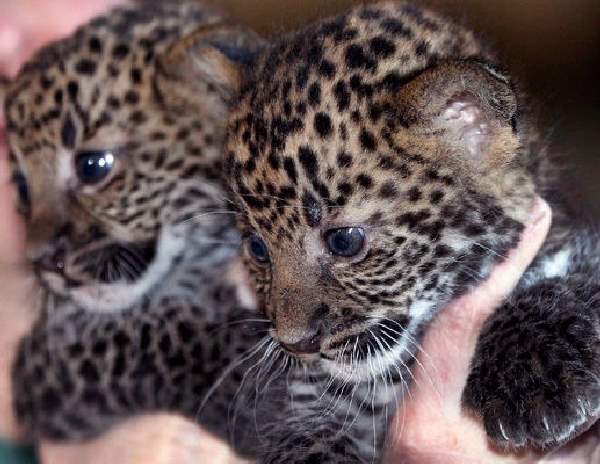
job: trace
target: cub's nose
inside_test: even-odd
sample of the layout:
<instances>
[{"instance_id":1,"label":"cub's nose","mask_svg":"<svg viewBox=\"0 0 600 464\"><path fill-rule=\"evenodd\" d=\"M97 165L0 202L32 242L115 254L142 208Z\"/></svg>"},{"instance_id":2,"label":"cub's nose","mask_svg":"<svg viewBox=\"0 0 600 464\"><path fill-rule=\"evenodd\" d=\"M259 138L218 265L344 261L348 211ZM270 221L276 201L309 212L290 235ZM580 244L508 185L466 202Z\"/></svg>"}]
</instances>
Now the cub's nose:
<instances>
[{"instance_id":1,"label":"cub's nose","mask_svg":"<svg viewBox=\"0 0 600 464\"><path fill-rule=\"evenodd\" d=\"M286 350L298 355L319 353L322 339L322 332L321 328L312 328L306 330L298 341L291 343L280 342Z\"/></svg>"}]
</instances>

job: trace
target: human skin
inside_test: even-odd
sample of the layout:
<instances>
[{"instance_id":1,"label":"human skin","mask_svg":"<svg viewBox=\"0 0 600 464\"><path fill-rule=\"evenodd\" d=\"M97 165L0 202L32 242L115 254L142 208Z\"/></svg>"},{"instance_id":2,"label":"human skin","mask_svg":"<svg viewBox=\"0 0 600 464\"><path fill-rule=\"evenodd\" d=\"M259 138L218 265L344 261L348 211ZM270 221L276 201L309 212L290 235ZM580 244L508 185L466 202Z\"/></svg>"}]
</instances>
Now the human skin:
<instances>
[{"instance_id":1,"label":"human skin","mask_svg":"<svg viewBox=\"0 0 600 464\"><path fill-rule=\"evenodd\" d=\"M544 456L534 453L527 453L519 455L503 454L490 448L484 431L477 419L461 409L461 397L469 371L469 366L481 327L487 318L511 291L537 252L546 236L551 220L551 212L544 200L538 199L533 208L518 247L509 254L507 260L496 267L489 278L468 294L454 301L434 320L423 341L421 354L414 370L415 380L407 401L403 403L397 414L390 438L391 450L387 462L407 464L472 464L481 463L524 464L590 464L600 462L599 429L595 428L563 449Z\"/></svg>"},{"instance_id":2,"label":"human skin","mask_svg":"<svg viewBox=\"0 0 600 464\"><path fill-rule=\"evenodd\" d=\"M10 366L18 341L31 325L34 318L32 303L36 293L33 280L25 265L24 258L24 228L14 209L14 193L9 183L10 174L7 170L4 125L1 105L0 108L0 294L2 302L0 313L0 406L0 437L16 438L20 432L11 412L10 382L9 378ZM50 2L46 0L20 0L18 1L3 1L0 17L0 77L11 77L15 75L22 64L38 48L48 42L72 32L78 25L107 8L116 4L121 0L54 0Z\"/></svg>"},{"instance_id":3,"label":"human skin","mask_svg":"<svg viewBox=\"0 0 600 464\"><path fill-rule=\"evenodd\" d=\"M599 436L591 433L561 452L545 458L533 455L521 456L501 455L490 449L483 430L475 418L469 416L460 408L460 398L481 324L512 288L537 251L545 236L550 222L550 211L541 200L532 212L531 219L518 248L511 253L508 260L497 267L490 278L475 290L447 307L434 322L423 342L412 390L399 412L390 437L391 450L387 460L392 463L415 464L441 463L452 464L497 463L529 464L556 463L583 464L600 462ZM212 462L233 462L233 458L224 446L205 434L193 424L180 418L165 416L130 420L104 437L87 444L74 446L42 445L41 454L44 463L107 462L182 463L199 461L201 455L210 456ZM9 184L3 133L0 126L0 294L2 301L0 315L0 437L20 439L21 433L12 413L10 390L10 367L19 340L28 330L34 320L33 303L36 293L35 284L25 264L23 242L24 228L14 210L14 194ZM45 42L69 33L75 26L120 0L53 0L21 0L17 2L7 2L0 17L0 75L14 75L24 59Z\"/></svg>"},{"instance_id":4,"label":"human skin","mask_svg":"<svg viewBox=\"0 0 600 464\"><path fill-rule=\"evenodd\" d=\"M80 24L110 7L123 2L121 0L19 0L17 1L1 1L2 14L0 16L0 75L10 76L15 75L24 60L42 45L56 38L67 35Z\"/></svg>"}]
</instances>

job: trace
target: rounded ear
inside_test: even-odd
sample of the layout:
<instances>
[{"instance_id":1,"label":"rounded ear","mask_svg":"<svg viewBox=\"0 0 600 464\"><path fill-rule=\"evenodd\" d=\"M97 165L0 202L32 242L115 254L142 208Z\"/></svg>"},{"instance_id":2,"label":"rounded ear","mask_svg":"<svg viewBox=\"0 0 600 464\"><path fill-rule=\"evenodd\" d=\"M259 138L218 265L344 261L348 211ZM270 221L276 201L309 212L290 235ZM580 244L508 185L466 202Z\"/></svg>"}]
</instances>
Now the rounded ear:
<instances>
[{"instance_id":1,"label":"rounded ear","mask_svg":"<svg viewBox=\"0 0 600 464\"><path fill-rule=\"evenodd\" d=\"M218 112L227 110L228 106L239 92L247 69L265 45L265 41L254 32L243 26L224 23L217 23L204 26L173 43L167 50L157 57L156 66L156 88L166 106L184 109L208 109Z\"/></svg>"},{"instance_id":2,"label":"rounded ear","mask_svg":"<svg viewBox=\"0 0 600 464\"><path fill-rule=\"evenodd\" d=\"M513 156L518 144L516 129L517 100L508 76L492 65L487 63L473 60L443 62L422 72L400 88L398 94L392 98L392 109L402 124L407 127L416 126L423 130L441 134L456 148L471 160L480 161L482 165L494 160Z\"/></svg>"}]
</instances>

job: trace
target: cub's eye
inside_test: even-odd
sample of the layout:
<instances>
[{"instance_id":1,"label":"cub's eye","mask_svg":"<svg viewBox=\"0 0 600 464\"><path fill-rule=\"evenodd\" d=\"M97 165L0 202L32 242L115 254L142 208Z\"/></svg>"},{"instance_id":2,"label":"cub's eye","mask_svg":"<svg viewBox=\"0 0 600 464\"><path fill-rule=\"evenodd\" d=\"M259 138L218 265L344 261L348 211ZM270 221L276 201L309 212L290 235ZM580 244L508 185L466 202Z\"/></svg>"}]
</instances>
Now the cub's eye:
<instances>
[{"instance_id":1,"label":"cub's eye","mask_svg":"<svg viewBox=\"0 0 600 464\"><path fill-rule=\"evenodd\" d=\"M343 228L332 229L327 232L325 237L328 247L333 255L345 257L351 257L356 255L363 249L365 240L365 234L363 229L358 227L347 227Z\"/></svg>"},{"instance_id":2,"label":"cub's eye","mask_svg":"<svg viewBox=\"0 0 600 464\"><path fill-rule=\"evenodd\" d=\"M107 150L87 150L78 152L75 159L75 168L77 176L82 183L88 185L93 185L103 180L110 172L112 170L115 158L112 152Z\"/></svg>"},{"instance_id":3,"label":"cub's eye","mask_svg":"<svg viewBox=\"0 0 600 464\"><path fill-rule=\"evenodd\" d=\"M26 178L22 172L14 172L12 179L18 192L20 203L25 206L29 206L30 200L30 196L28 184Z\"/></svg>"},{"instance_id":4,"label":"cub's eye","mask_svg":"<svg viewBox=\"0 0 600 464\"><path fill-rule=\"evenodd\" d=\"M270 260L267 246L261 238L255 234L251 234L247 239L248 247L249 252L256 261L260 263L265 263Z\"/></svg>"}]
</instances>

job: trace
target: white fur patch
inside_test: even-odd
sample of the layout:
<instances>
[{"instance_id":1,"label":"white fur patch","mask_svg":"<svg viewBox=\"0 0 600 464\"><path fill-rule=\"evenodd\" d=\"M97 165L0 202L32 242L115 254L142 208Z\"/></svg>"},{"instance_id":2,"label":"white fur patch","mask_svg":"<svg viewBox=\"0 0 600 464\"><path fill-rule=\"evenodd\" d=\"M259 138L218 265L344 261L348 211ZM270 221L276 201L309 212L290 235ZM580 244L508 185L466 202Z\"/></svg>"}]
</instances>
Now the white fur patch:
<instances>
[{"instance_id":1,"label":"white fur patch","mask_svg":"<svg viewBox=\"0 0 600 464\"><path fill-rule=\"evenodd\" d=\"M571 255L571 249L566 248L558 252L541 260L541 262L534 268L525 274L520 285L526 288L533 286L545 279L547 279L565 276L567 274L569 267Z\"/></svg>"},{"instance_id":2,"label":"white fur patch","mask_svg":"<svg viewBox=\"0 0 600 464\"><path fill-rule=\"evenodd\" d=\"M399 335L397 331L387 330L387 334L395 339L396 343L392 344L390 339L385 336L382 337L383 351L376 341L372 342L378 349L375 356L369 356L352 366L348 363L340 363L335 361L323 360L324 367L334 376L346 379L350 378L356 381L365 381L383 375L388 371L396 372L406 368L403 360L413 344L410 340L410 335ZM407 334L414 334L418 326L431 318L436 303L429 300L420 300L413 303L409 310L411 321L406 330ZM410 378L404 380L409 383ZM392 345L390 350L388 345Z\"/></svg>"},{"instance_id":3,"label":"white fur patch","mask_svg":"<svg viewBox=\"0 0 600 464\"><path fill-rule=\"evenodd\" d=\"M571 253L570 249L566 248L542 261L542 273L545 278L551 278L565 276L568 270L570 259Z\"/></svg>"},{"instance_id":4,"label":"white fur patch","mask_svg":"<svg viewBox=\"0 0 600 464\"><path fill-rule=\"evenodd\" d=\"M336 361L322 360L324 367L335 377L342 379L351 379L355 381L367 381L385 374L388 370L394 372L403 367L403 360L408 349L408 338L404 335L400 341L394 344L391 349L378 350L375 356L369 356L365 359L361 359L358 364L342 363ZM385 339L387 343L390 344L390 340ZM406 379L408 383L409 378Z\"/></svg>"},{"instance_id":5,"label":"white fur patch","mask_svg":"<svg viewBox=\"0 0 600 464\"><path fill-rule=\"evenodd\" d=\"M184 252L185 237L177 234L170 230L166 230L161 234L158 244L155 258L146 271L139 279L132 283L118 283L84 286L71 291L70 295L77 304L89 311L100 312L118 311L128 308L145 295L161 280L165 277L170 270L174 259Z\"/></svg>"},{"instance_id":6,"label":"white fur patch","mask_svg":"<svg viewBox=\"0 0 600 464\"><path fill-rule=\"evenodd\" d=\"M418 300L411 305L409 309L409 314L413 319L417 319L419 324L421 321L429 319L432 310L434 306L434 302L430 300Z\"/></svg>"}]
</instances>

